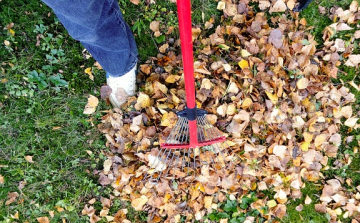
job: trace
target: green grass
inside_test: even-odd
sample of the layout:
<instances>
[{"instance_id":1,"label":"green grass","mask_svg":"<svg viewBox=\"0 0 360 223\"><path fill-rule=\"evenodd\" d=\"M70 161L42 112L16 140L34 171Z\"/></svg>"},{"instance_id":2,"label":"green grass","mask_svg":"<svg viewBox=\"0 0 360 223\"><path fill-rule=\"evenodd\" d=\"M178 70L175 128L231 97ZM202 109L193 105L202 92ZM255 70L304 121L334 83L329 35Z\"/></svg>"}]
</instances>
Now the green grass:
<instances>
[{"instance_id":1,"label":"green grass","mask_svg":"<svg viewBox=\"0 0 360 223\"><path fill-rule=\"evenodd\" d=\"M0 216L8 216L16 211L20 212L20 219L34 219L40 216L47 215L47 211L54 210L55 205L61 206L67 210L63 213L59 213L58 218L67 214L66 218L73 221L86 218L80 217L78 213L86 202L98 193L100 188L97 186L95 176L85 171L93 169L100 162L100 158L90 158L85 149L95 151L103 148L104 142L100 140L99 134L91 127L82 113L82 107L86 104L75 95L62 95L57 97L41 98L35 98L39 103L34 107L32 115L28 115L25 111L26 101L20 100L4 103L4 108L1 112L0 130L4 133L0 138L2 153L1 165L6 166L0 169L1 175L5 176L5 183L0 191L0 200L6 199L7 193L17 191L21 195L19 200L24 199L23 202L5 206L1 201ZM25 160L24 156L32 156L34 163L30 163ZM18 189L19 182L27 182L22 190ZM58 125L61 129L53 130ZM90 139L94 142L89 144ZM38 208L36 204L41 204Z\"/></svg>"},{"instance_id":2,"label":"green grass","mask_svg":"<svg viewBox=\"0 0 360 223\"><path fill-rule=\"evenodd\" d=\"M87 216L81 216L81 211L87 201L93 197L105 196L104 190L97 182L97 177L92 174L93 169L101 168L103 157L99 152L105 148L105 143L102 137L90 123L87 116L82 114L85 105L87 101L86 95L90 93L98 96L98 90L101 83L105 82L104 72L95 70L95 82L91 81L84 72L85 67L91 67L94 62L93 58L85 61L82 54L83 47L71 38L54 16L49 8L37 1L12 1L6 0L0 2L0 21L1 31L0 40L2 44L6 39L11 44L7 48L1 45L0 50L1 66L0 79L8 81L0 84L0 173L5 179L5 183L0 186L0 222L11 220L11 216L18 212L20 221L35 222L38 217L49 216L48 211L56 210L55 205L64 208L63 212L55 212L54 222L59 222L63 217L70 222L87 222ZM46 84L29 81L28 76L33 71L44 74L43 80ZM7 198L8 192L18 192L20 196L11 205L4 205ZM15 35L11 36L7 30L2 28L13 22ZM37 34L43 34L46 39L42 39L40 46L35 46ZM34 162L30 163L25 160L24 156L32 156ZM96 155L91 157L87 154L86 150L93 151ZM19 189L19 182L26 185ZM53 78L58 78L59 83L54 82Z\"/></svg>"},{"instance_id":3,"label":"green grass","mask_svg":"<svg viewBox=\"0 0 360 223\"><path fill-rule=\"evenodd\" d=\"M329 216L324 214L319 214L319 213L315 211L315 204L319 203L320 201L318 196L317 195L321 194L321 185L317 185L310 183L306 183L306 187L305 188L301 190L303 194L302 198L291 201L291 205L287 205L287 216L282 219L282 222L287 222L300 223L304 222L313 223L328 222L329 220ZM312 201L309 205L306 205L304 201L305 201L306 196L310 197ZM302 211L298 212L295 208L302 203L303 207Z\"/></svg>"},{"instance_id":4,"label":"green grass","mask_svg":"<svg viewBox=\"0 0 360 223\"><path fill-rule=\"evenodd\" d=\"M312 34L316 37L315 40L320 44L324 43L323 42L322 37L322 32L326 26L327 26L333 23L328 17L331 7L336 6L343 7L344 9L348 7L351 3L354 0L344 0L340 1L332 0L314 0L308 7L301 12L300 13L300 17L302 18L306 18L307 24L310 26L315 27L309 32ZM320 14L318 7L319 6L325 7L327 14L325 15Z\"/></svg>"},{"instance_id":5,"label":"green grass","mask_svg":"<svg viewBox=\"0 0 360 223\"><path fill-rule=\"evenodd\" d=\"M281 221L284 222L328 222L327 216L324 214L317 213L314 208L314 204L319 203L319 199L315 194L321 195L321 190L313 184L309 184L302 190L303 194L302 198L290 202L287 206L287 212L288 216ZM321 15L318 10L318 5L325 7L328 13L330 8L336 5L344 8L345 10L351 4L352 0L337 1L333 0L328 1L322 0L314 0L305 10L300 13L300 18L305 18L309 26L315 27L309 32L314 36L320 47L323 43L322 32L325 27L334 23L328 18L328 14L325 16ZM354 141L349 144L342 144L339 149L337 160L343 160L345 154L349 154L352 158L352 162L349 166L345 165L339 169L330 169L324 172L326 179L332 179L336 176L340 176L346 179L352 179L353 185L346 188L353 191L356 186L360 185L360 176L359 172L360 164L360 158L359 154L353 154L353 148L359 146L355 138ZM333 79L333 82L340 83L341 79L345 84L352 80L357 84L360 85L359 75L359 71L354 68L344 66L340 66L339 69L345 73L338 73L338 79ZM346 127L342 127L340 131L343 140L348 136L353 136L356 138L360 134L359 130L350 130ZM348 84L344 86L349 88L356 98L355 104L353 108L355 112L359 111L360 93ZM340 38L346 41L355 30L348 32L338 32L333 39ZM304 205L304 200L307 194L313 199L311 205ZM357 40L354 44L355 47L353 53L359 53L359 41ZM303 204L304 208L302 212L295 211L295 207L300 204ZM331 167L333 163L334 159L329 159L328 165ZM352 219L341 219L345 222L350 222Z\"/></svg>"}]
</instances>

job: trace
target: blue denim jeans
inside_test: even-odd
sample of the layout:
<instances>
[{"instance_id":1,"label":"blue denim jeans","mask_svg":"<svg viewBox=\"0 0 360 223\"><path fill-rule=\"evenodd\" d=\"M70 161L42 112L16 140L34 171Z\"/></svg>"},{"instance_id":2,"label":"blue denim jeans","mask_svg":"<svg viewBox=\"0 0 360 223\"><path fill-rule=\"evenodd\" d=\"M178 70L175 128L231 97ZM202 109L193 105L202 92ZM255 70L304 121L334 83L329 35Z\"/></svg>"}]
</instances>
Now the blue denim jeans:
<instances>
[{"instance_id":1,"label":"blue denim jeans","mask_svg":"<svg viewBox=\"0 0 360 223\"><path fill-rule=\"evenodd\" d=\"M81 42L84 46L100 64L109 75L117 77L121 76L131 70L137 64L138 53L136 44L131 30L124 20L118 4L116 0L43 0L43 2L53 9L58 18L73 38Z\"/></svg>"}]
</instances>

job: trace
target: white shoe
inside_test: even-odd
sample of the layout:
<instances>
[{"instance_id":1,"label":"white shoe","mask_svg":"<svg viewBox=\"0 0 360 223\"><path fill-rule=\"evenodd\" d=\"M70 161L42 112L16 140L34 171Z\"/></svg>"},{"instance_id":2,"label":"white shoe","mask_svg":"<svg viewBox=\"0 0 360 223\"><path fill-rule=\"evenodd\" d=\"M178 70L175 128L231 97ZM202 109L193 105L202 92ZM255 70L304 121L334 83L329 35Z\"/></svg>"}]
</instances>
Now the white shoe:
<instances>
[{"instance_id":1,"label":"white shoe","mask_svg":"<svg viewBox=\"0 0 360 223\"><path fill-rule=\"evenodd\" d=\"M114 107L119 107L126 102L127 98L127 97L135 95L136 81L136 66L137 68L136 64L130 71L122 76L118 77L114 77L110 76L107 77L107 85L112 89L112 93L110 94L109 99L111 103Z\"/></svg>"}]
</instances>

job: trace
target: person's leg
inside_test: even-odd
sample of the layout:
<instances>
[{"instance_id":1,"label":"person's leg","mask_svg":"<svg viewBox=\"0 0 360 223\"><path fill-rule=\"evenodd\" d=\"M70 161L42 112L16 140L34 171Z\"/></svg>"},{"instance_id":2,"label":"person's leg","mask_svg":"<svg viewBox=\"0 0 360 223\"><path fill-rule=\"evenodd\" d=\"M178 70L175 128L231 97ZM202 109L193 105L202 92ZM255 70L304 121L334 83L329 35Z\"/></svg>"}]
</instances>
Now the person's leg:
<instances>
[{"instance_id":1,"label":"person's leg","mask_svg":"<svg viewBox=\"0 0 360 223\"><path fill-rule=\"evenodd\" d=\"M298 12L299 12L305 9L312 1L313 0L299 0L297 1L298 5L293 9L293 11Z\"/></svg>"},{"instance_id":2,"label":"person's leg","mask_svg":"<svg viewBox=\"0 0 360 223\"><path fill-rule=\"evenodd\" d=\"M117 102L116 94L117 88L123 88L128 95L133 95L135 92L135 73L138 53L135 41L132 33L130 29L123 19L117 0L43 0L43 2L53 9L56 15L72 37L82 43L83 45L93 56L97 60L107 73L108 85L113 89L112 100L117 107L124 101Z\"/></svg>"}]
</instances>

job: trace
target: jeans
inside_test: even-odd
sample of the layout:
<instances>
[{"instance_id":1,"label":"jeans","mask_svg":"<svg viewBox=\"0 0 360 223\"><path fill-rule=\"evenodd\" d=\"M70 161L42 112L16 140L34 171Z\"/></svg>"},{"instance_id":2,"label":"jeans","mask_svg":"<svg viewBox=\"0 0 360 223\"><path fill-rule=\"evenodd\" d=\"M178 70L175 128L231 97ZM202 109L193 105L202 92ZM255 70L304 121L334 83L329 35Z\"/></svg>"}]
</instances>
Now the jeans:
<instances>
[{"instance_id":1,"label":"jeans","mask_svg":"<svg viewBox=\"0 0 360 223\"><path fill-rule=\"evenodd\" d=\"M43 0L43 2L53 9L58 18L73 38L81 42L84 46L100 64L107 73L107 75L118 77L123 75L131 70L137 64L138 53L136 44L131 30L124 20L118 4L116 0Z\"/></svg>"}]
</instances>

